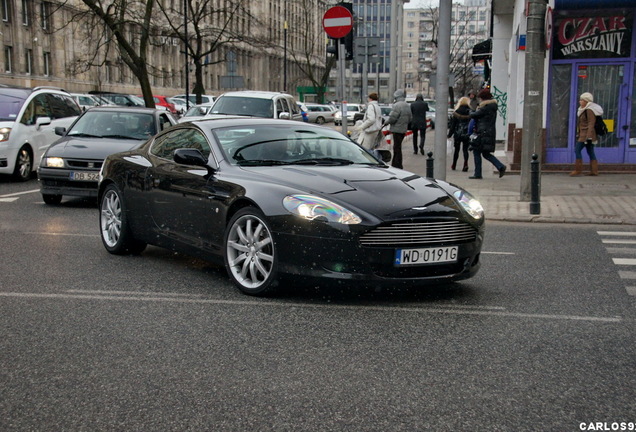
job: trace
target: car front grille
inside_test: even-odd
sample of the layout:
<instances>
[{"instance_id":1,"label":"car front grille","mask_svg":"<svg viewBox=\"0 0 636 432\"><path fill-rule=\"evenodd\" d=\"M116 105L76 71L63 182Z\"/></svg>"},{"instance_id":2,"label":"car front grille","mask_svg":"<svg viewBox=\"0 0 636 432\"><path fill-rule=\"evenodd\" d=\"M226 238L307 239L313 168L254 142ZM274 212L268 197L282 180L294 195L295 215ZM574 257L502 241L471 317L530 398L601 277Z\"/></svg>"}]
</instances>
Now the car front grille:
<instances>
[{"instance_id":1,"label":"car front grille","mask_svg":"<svg viewBox=\"0 0 636 432\"><path fill-rule=\"evenodd\" d=\"M102 167L103 161L99 160L95 160L73 159L67 159L66 162L69 168L74 169L98 170Z\"/></svg>"},{"instance_id":2,"label":"car front grille","mask_svg":"<svg viewBox=\"0 0 636 432\"><path fill-rule=\"evenodd\" d=\"M475 240L478 234L477 229L465 222L454 220L455 221L421 222L395 223L388 225L378 227L364 234L360 238L360 243L364 246L382 246L399 247L403 246L470 242Z\"/></svg>"}]
</instances>

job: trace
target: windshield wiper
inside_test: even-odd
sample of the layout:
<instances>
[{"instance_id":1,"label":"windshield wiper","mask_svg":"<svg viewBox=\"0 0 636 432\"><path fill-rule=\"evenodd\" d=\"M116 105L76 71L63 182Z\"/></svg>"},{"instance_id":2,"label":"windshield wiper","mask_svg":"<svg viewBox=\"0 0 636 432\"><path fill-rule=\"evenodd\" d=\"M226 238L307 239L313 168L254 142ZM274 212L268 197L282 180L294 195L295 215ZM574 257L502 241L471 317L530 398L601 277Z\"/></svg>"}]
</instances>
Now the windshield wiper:
<instances>
[{"instance_id":1,"label":"windshield wiper","mask_svg":"<svg viewBox=\"0 0 636 432\"><path fill-rule=\"evenodd\" d=\"M292 163L296 164L317 165L350 165L356 163L352 161L347 159L324 157L322 158L314 158L297 160Z\"/></svg>"},{"instance_id":2,"label":"windshield wiper","mask_svg":"<svg viewBox=\"0 0 636 432\"><path fill-rule=\"evenodd\" d=\"M80 137L97 138L102 138L102 136L85 133L74 133L70 134L69 132L68 136L76 137Z\"/></svg>"},{"instance_id":3,"label":"windshield wiper","mask_svg":"<svg viewBox=\"0 0 636 432\"><path fill-rule=\"evenodd\" d=\"M256 159L252 160L248 159L249 160L239 160L237 161L237 165L244 166L259 166L280 165L289 165L290 163L291 162L276 160L264 160Z\"/></svg>"},{"instance_id":4,"label":"windshield wiper","mask_svg":"<svg viewBox=\"0 0 636 432\"><path fill-rule=\"evenodd\" d=\"M139 138L125 135L115 134L113 135L103 135L102 138L107 138L124 139L135 140L139 140Z\"/></svg>"}]
</instances>

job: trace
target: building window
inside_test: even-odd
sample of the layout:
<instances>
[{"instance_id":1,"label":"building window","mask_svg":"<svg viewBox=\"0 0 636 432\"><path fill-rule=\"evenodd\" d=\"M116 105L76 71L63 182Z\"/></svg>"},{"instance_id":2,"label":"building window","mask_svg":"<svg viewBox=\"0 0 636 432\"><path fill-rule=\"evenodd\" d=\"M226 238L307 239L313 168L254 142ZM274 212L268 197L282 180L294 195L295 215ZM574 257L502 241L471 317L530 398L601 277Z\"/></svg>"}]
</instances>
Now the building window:
<instances>
[{"instance_id":1,"label":"building window","mask_svg":"<svg viewBox=\"0 0 636 432\"><path fill-rule=\"evenodd\" d=\"M43 57L43 70L44 76L49 76L51 75L50 64L50 53L48 52L44 52Z\"/></svg>"},{"instance_id":2,"label":"building window","mask_svg":"<svg viewBox=\"0 0 636 432\"><path fill-rule=\"evenodd\" d=\"M11 73L13 72L12 63L12 59L13 55L11 46L5 46L5 72L7 73Z\"/></svg>"},{"instance_id":3,"label":"building window","mask_svg":"<svg viewBox=\"0 0 636 432\"><path fill-rule=\"evenodd\" d=\"M33 53L32 49L26 49L25 54L25 72L27 75L31 75L32 73Z\"/></svg>"},{"instance_id":4,"label":"building window","mask_svg":"<svg viewBox=\"0 0 636 432\"><path fill-rule=\"evenodd\" d=\"M1 0L2 4L2 20L5 22L9 22L12 20L10 19L11 13L11 5L10 0Z\"/></svg>"},{"instance_id":5,"label":"building window","mask_svg":"<svg viewBox=\"0 0 636 432\"><path fill-rule=\"evenodd\" d=\"M22 22L24 26L28 26L30 23L30 18L29 20L31 9L31 1L29 0L22 0Z\"/></svg>"},{"instance_id":6,"label":"building window","mask_svg":"<svg viewBox=\"0 0 636 432\"><path fill-rule=\"evenodd\" d=\"M51 8L51 4L47 2L42 2L40 6L41 24L41 28L44 30L48 30L50 27L50 20L51 16L50 14Z\"/></svg>"}]
</instances>

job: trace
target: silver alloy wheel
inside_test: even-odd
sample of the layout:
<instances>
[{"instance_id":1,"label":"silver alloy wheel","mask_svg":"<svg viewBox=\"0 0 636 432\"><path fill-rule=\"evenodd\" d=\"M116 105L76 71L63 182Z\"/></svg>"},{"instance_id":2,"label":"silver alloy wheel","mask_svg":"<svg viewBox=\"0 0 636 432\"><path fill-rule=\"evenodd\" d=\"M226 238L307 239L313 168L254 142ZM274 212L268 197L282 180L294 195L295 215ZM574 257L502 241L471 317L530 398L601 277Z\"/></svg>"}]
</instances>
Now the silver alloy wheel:
<instances>
[{"instance_id":1,"label":"silver alloy wheel","mask_svg":"<svg viewBox=\"0 0 636 432\"><path fill-rule=\"evenodd\" d=\"M30 178L32 167L32 162L31 157L29 152L26 148L22 148L19 152L16 164L17 172L18 176L23 179L27 179Z\"/></svg>"},{"instance_id":2,"label":"silver alloy wheel","mask_svg":"<svg viewBox=\"0 0 636 432\"><path fill-rule=\"evenodd\" d=\"M265 223L255 215L247 214L236 220L230 229L226 245L227 262L232 275L239 284L247 289L257 289L266 282L273 271L274 261L274 245L272 235Z\"/></svg>"},{"instance_id":3,"label":"silver alloy wheel","mask_svg":"<svg viewBox=\"0 0 636 432\"><path fill-rule=\"evenodd\" d=\"M119 195L113 190L108 190L102 200L100 219L101 233L103 239L107 246L111 247L115 247L120 239L122 226L122 209Z\"/></svg>"}]
</instances>

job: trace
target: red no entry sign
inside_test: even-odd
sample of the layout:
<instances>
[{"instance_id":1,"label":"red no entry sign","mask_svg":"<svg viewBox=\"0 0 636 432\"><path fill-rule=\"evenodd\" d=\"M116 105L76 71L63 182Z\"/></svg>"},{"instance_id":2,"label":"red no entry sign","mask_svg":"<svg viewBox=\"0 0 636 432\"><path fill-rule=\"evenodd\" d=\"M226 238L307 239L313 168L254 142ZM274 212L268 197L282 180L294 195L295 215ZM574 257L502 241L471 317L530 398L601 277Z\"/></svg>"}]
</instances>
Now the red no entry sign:
<instances>
[{"instance_id":1,"label":"red no entry sign","mask_svg":"<svg viewBox=\"0 0 636 432\"><path fill-rule=\"evenodd\" d=\"M351 13L347 8L340 6L334 6L326 11L323 17L323 27L328 36L335 38L340 38L344 37L352 30L353 24L353 17Z\"/></svg>"}]
</instances>

